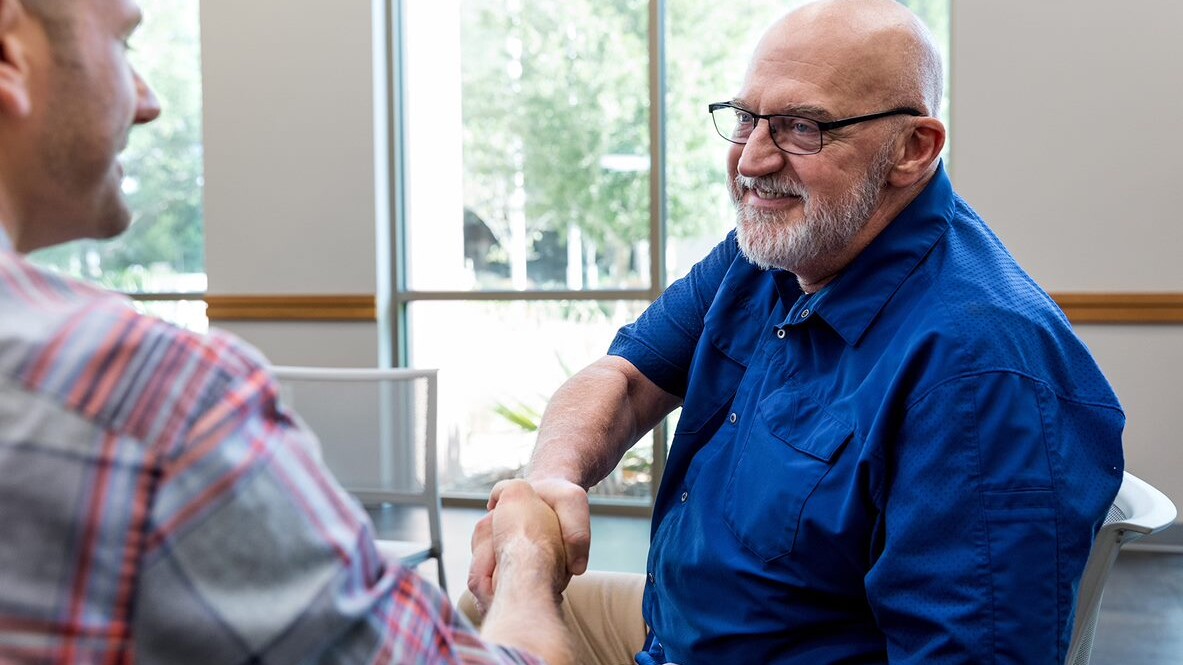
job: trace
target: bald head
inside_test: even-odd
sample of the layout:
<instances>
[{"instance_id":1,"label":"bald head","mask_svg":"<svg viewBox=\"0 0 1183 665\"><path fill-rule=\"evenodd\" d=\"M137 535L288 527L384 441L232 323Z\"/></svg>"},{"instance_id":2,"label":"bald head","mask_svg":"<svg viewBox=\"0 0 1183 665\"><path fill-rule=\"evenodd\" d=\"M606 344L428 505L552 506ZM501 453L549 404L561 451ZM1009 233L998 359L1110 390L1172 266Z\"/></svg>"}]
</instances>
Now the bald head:
<instances>
[{"instance_id":1,"label":"bald head","mask_svg":"<svg viewBox=\"0 0 1183 665\"><path fill-rule=\"evenodd\" d=\"M749 122L750 132L729 150L728 172L732 179L740 248L753 263L793 271L805 292L816 292L846 266L920 193L937 171L946 131L937 117L942 89L941 64L929 32L911 12L893 0L821 0L789 13L772 25L758 44L741 88L731 105L768 118L767 123ZM794 152L777 141L781 133L790 139L804 133L814 149ZM808 123L773 124L772 116L791 116L828 124L811 131Z\"/></svg>"},{"instance_id":2,"label":"bald head","mask_svg":"<svg viewBox=\"0 0 1183 665\"><path fill-rule=\"evenodd\" d=\"M868 107L916 107L933 116L938 116L943 92L943 76L941 58L929 30L912 12L895 0L822 0L804 6L786 15L771 26L759 42L751 67L784 65L786 73L792 76L801 71L816 85L832 85L831 94L850 100L864 100ZM857 109L844 109L852 113L861 112ZM795 70L791 66L800 66L804 70Z\"/></svg>"}]
</instances>

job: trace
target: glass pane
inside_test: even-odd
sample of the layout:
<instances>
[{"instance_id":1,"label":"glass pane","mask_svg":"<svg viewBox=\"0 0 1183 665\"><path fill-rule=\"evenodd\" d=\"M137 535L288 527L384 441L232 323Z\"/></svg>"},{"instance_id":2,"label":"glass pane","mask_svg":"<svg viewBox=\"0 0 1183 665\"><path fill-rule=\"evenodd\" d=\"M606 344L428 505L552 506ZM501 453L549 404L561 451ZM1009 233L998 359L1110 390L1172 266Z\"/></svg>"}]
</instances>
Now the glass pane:
<instances>
[{"instance_id":1,"label":"glass pane","mask_svg":"<svg viewBox=\"0 0 1183 665\"><path fill-rule=\"evenodd\" d=\"M102 242L85 240L43 250L32 256L35 262L117 290L128 292L201 292L205 290L202 191L201 73L198 24L199 0L138 0L145 17L142 27L133 35L131 60L159 97L164 112L154 123L132 130L129 145L121 158L127 174L122 186L134 216L132 227L117 239Z\"/></svg>"},{"instance_id":2,"label":"glass pane","mask_svg":"<svg viewBox=\"0 0 1183 665\"><path fill-rule=\"evenodd\" d=\"M416 290L511 290L642 288L648 287L649 189L648 0L448 0L429 3L408 3L405 29L404 108L408 230L407 274L409 287Z\"/></svg>"},{"instance_id":3,"label":"glass pane","mask_svg":"<svg viewBox=\"0 0 1183 665\"><path fill-rule=\"evenodd\" d=\"M566 378L604 354L618 327L638 317L645 302L498 301L494 302L413 302L408 307L412 366L440 369L440 434L442 487L446 491L486 493L496 481L516 475L526 463L533 448L537 424L551 394ZM652 452L651 437L645 437L597 491L603 495L648 500Z\"/></svg>"},{"instance_id":4,"label":"glass pane","mask_svg":"<svg viewBox=\"0 0 1183 665\"><path fill-rule=\"evenodd\" d=\"M741 86L749 58L761 34L779 17L803 4L806 0L738 0L721 4L712 0L681 0L666 16L667 44L667 181L671 184L667 193L667 278L672 281L686 274L734 226L734 212L726 189L726 157L729 145L717 135L705 105L732 98ZM907 0L903 2L929 24L948 66L950 0ZM942 119L948 126L947 79L946 75L946 102L942 108Z\"/></svg>"},{"instance_id":5,"label":"glass pane","mask_svg":"<svg viewBox=\"0 0 1183 665\"><path fill-rule=\"evenodd\" d=\"M168 301L134 301L134 307L139 312L162 319L180 327L202 334L208 332L209 324L206 314L206 303L202 300L172 300Z\"/></svg>"}]
</instances>

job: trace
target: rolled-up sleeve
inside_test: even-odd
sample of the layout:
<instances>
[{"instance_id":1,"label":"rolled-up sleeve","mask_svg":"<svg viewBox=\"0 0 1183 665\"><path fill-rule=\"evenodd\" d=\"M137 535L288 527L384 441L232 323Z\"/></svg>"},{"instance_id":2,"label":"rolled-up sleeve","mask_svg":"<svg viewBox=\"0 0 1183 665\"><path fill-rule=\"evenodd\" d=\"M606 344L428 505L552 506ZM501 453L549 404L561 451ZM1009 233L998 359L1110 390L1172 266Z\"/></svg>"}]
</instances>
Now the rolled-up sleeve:
<instances>
[{"instance_id":1,"label":"rolled-up sleeve","mask_svg":"<svg viewBox=\"0 0 1183 665\"><path fill-rule=\"evenodd\" d=\"M692 268L688 275L674 282L636 321L620 328L607 353L627 359L650 380L667 392L684 397L687 390L688 375L697 343L703 331L706 313L715 299L726 274L739 254L738 245L733 231L701 261Z\"/></svg>"}]
</instances>

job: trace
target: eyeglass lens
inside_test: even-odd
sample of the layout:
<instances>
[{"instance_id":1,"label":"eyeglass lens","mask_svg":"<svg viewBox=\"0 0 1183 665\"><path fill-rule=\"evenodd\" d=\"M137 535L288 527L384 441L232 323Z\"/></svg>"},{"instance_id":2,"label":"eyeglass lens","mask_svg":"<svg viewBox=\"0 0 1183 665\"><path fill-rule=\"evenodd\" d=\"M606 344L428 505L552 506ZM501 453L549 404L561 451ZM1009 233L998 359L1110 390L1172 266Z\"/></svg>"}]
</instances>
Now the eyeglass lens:
<instances>
[{"instance_id":1,"label":"eyeglass lens","mask_svg":"<svg viewBox=\"0 0 1183 665\"><path fill-rule=\"evenodd\" d=\"M810 154L818 152L821 147L822 133L816 122L809 119L790 116L772 116L767 119L772 139L779 148L791 153ZM751 113L731 107L716 108L712 113L713 120L717 130L722 137L735 143L744 144L760 122Z\"/></svg>"}]
</instances>

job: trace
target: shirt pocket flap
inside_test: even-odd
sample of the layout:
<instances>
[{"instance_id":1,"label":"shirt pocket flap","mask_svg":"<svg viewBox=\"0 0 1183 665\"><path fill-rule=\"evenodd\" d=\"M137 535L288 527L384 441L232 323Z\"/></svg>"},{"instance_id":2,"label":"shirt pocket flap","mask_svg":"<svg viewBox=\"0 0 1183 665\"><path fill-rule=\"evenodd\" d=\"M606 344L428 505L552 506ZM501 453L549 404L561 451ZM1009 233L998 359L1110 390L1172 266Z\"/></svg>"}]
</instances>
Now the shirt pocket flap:
<instances>
[{"instance_id":1,"label":"shirt pocket flap","mask_svg":"<svg viewBox=\"0 0 1183 665\"><path fill-rule=\"evenodd\" d=\"M750 431L739 443L739 451L724 497L724 519L738 540L765 563L792 552L801 519L807 503L818 485L831 469L845 443L853 437L853 427L834 417L803 392L785 387L760 401Z\"/></svg>"},{"instance_id":2,"label":"shirt pocket flap","mask_svg":"<svg viewBox=\"0 0 1183 665\"><path fill-rule=\"evenodd\" d=\"M761 415L768 424L772 435L794 449L822 461L830 462L853 433L853 426L833 416L812 398L800 391L782 390L769 396L760 403L759 408Z\"/></svg>"}]
</instances>

